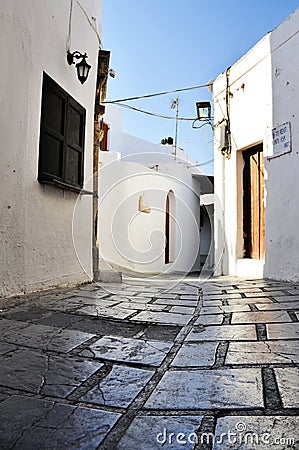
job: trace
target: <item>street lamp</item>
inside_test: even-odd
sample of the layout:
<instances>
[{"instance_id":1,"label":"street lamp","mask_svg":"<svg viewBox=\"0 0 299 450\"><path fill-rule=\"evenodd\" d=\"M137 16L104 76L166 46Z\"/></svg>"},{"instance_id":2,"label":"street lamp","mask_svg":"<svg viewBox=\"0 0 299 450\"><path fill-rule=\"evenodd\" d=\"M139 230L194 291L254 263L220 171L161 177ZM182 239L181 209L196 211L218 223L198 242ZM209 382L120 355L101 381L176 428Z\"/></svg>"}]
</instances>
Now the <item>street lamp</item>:
<instances>
[{"instance_id":1,"label":"street lamp","mask_svg":"<svg viewBox=\"0 0 299 450\"><path fill-rule=\"evenodd\" d=\"M199 121L204 121L202 120L208 121L206 120L211 120L211 103L208 101L199 101L201 102L196 102L197 117Z\"/></svg>"},{"instance_id":2,"label":"street lamp","mask_svg":"<svg viewBox=\"0 0 299 450\"><path fill-rule=\"evenodd\" d=\"M76 65L77 72L77 76L82 85L86 80L87 80L91 66L86 62L86 58L88 57L87 53L82 54L78 51L76 51L72 53L68 51L67 54L67 60L69 65L75 64L75 59L81 60Z\"/></svg>"}]
</instances>

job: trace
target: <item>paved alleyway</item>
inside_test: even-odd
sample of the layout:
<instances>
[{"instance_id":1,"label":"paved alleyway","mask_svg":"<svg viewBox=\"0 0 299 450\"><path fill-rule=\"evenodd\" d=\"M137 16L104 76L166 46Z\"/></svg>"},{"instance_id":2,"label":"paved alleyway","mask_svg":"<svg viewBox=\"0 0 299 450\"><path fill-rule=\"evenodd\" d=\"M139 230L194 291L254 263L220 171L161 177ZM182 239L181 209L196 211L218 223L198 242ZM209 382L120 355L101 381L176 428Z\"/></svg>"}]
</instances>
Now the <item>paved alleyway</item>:
<instances>
[{"instance_id":1,"label":"paved alleyway","mask_svg":"<svg viewBox=\"0 0 299 450\"><path fill-rule=\"evenodd\" d=\"M123 284L87 285L74 289L52 291L0 302L0 449L108 449L131 450L174 449L298 449L299 412L299 287L287 283L220 278L201 285L195 278L188 278L178 283L171 280L125 280Z\"/></svg>"}]
</instances>

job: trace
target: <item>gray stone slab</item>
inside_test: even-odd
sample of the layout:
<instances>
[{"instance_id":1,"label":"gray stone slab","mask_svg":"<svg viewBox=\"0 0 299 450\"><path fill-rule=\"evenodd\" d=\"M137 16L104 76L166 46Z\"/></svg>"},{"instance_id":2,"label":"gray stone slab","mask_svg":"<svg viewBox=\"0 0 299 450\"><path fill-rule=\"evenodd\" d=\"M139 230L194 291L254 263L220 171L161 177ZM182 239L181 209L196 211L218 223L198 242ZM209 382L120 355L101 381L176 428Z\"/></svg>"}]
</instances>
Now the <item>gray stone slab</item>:
<instances>
[{"instance_id":1,"label":"gray stone slab","mask_svg":"<svg viewBox=\"0 0 299 450\"><path fill-rule=\"evenodd\" d=\"M263 303L261 304L270 303L274 303L272 302L274 301L269 298L265 297L262 297L253 299L249 298L233 299L228 299L227 301L228 305L232 305L230 306L236 305L255 304Z\"/></svg>"},{"instance_id":2,"label":"gray stone slab","mask_svg":"<svg viewBox=\"0 0 299 450\"><path fill-rule=\"evenodd\" d=\"M249 305L245 304L240 305L239 303L239 305L235 305L227 306L229 305L219 306L221 305L215 306L206 306L206 305L201 308L200 314L220 314L234 312L243 312L250 311L250 309Z\"/></svg>"},{"instance_id":3,"label":"gray stone slab","mask_svg":"<svg viewBox=\"0 0 299 450\"><path fill-rule=\"evenodd\" d=\"M18 348L15 345L7 343L0 342L0 356L6 355L7 354L16 350Z\"/></svg>"},{"instance_id":4,"label":"gray stone slab","mask_svg":"<svg viewBox=\"0 0 299 450\"><path fill-rule=\"evenodd\" d=\"M222 301L220 300L208 300L204 299L203 302L203 306L205 307L209 307L222 306Z\"/></svg>"},{"instance_id":5,"label":"gray stone slab","mask_svg":"<svg viewBox=\"0 0 299 450\"><path fill-rule=\"evenodd\" d=\"M161 311L166 310L164 309L168 307L165 305L153 304L149 303L145 303L130 301L123 301L120 306L123 308L131 310L151 311Z\"/></svg>"},{"instance_id":6,"label":"gray stone slab","mask_svg":"<svg viewBox=\"0 0 299 450\"><path fill-rule=\"evenodd\" d=\"M196 308L193 308L185 306L174 306L170 308L170 312L173 313L174 313L186 314L190 316L194 313L194 309Z\"/></svg>"},{"instance_id":7,"label":"gray stone slab","mask_svg":"<svg viewBox=\"0 0 299 450\"><path fill-rule=\"evenodd\" d=\"M48 395L59 397L65 397L97 370L102 367L102 363L93 362L75 358L62 357L40 353L29 350L15 350L5 354L0 357L0 386L21 390L37 394Z\"/></svg>"},{"instance_id":8,"label":"gray stone slab","mask_svg":"<svg viewBox=\"0 0 299 450\"><path fill-rule=\"evenodd\" d=\"M294 296L284 295L286 296L278 297L274 297L276 301L280 303L281 302L298 302L299 300L299 294L298 296Z\"/></svg>"},{"instance_id":9,"label":"gray stone slab","mask_svg":"<svg viewBox=\"0 0 299 450\"><path fill-rule=\"evenodd\" d=\"M5 316L7 319L24 321L24 322L28 321L30 322L36 319L39 319L43 317L48 314L50 312L46 309L35 306L29 307L23 306L21 307L14 308L9 312L5 312Z\"/></svg>"},{"instance_id":10,"label":"gray stone slab","mask_svg":"<svg viewBox=\"0 0 299 450\"><path fill-rule=\"evenodd\" d=\"M131 319L133 321L143 321L148 322L165 324L184 325L188 322L191 317L191 315L175 313L165 312L159 312L143 311L138 314Z\"/></svg>"},{"instance_id":11,"label":"gray stone slab","mask_svg":"<svg viewBox=\"0 0 299 450\"><path fill-rule=\"evenodd\" d=\"M271 448L279 450L292 449L298 448L299 441L298 440L299 418L292 416L277 416L231 416L218 419L215 434L215 438L211 437L211 442L214 442L213 450L229 450L233 449L244 450L250 450L254 449L261 450L268 450Z\"/></svg>"},{"instance_id":12,"label":"gray stone slab","mask_svg":"<svg viewBox=\"0 0 299 450\"><path fill-rule=\"evenodd\" d=\"M180 299L185 301L186 300L196 301L197 303L199 296L199 294L195 293L197 294L188 294L190 295L184 294L180 295Z\"/></svg>"},{"instance_id":13,"label":"gray stone slab","mask_svg":"<svg viewBox=\"0 0 299 450\"><path fill-rule=\"evenodd\" d=\"M194 435L200 424L202 416L151 416L137 416L131 424L123 437L116 447L116 450L133 450L137 449L148 450L159 450L163 449L176 450L181 449L188 450L192 450L194 445L192 441Z\"/></svg>"},{"instance_id":14,"label":"gray stone slab","mask_svg":"<svg viewBox=\"0 0 299 450\"><path fill-rule=\"evenodd\" d=\"M88 299L103 299L108 297L112 294L109 293L104 290L97 289L99 290L84 290L80 289L76 291L73 291L74 296L82 297L86 297Z\"/></svg>"},{"instance_id":15,"label":"gray stone slab","mask_svg":"<svg viewBox=\"0 0 299 450\"><path fill-rule=\"evenodd\" d=\"M171 365L171 366L176 367L204 367L213 366L215 359L216 350L218 346L218 342L199 342L197 343L188 343L183 345L179 351Z\"/></svg>"},{"instance_id":16,"label":"gray stone slab","mask_svg":"<svg viewBox=\"0 0 299 450\"><path fill-rule=\"evenodd\" d=\"M128 317L133 313L137 312L137 310L131 310L125 309L118 307L117 306L113 308L114 307L107 308L99 306L91 305L80 308L75 312L78 314L87 315L99 317L111 317L119 319L124 319Z\"/></svg>"},{"instance_id":17,"label":"gray stone slab","mask_svg":"<svg viewBox=\"0 0 299 450\"><path fill-rule=\"evenodd\" d=\"M68 299L69 302L69 300L73 300L77 303L78 303L77 299L79 299L79 303L83 306L93 305L97 307L108 308L115 306L119 304L119 301L108 298L94 297L73 297L72 299Z\"/></svg>"},{"instance_id":18,"label":"gray stone slab","mask_svg":"<svg viewBox=\"0 0 299 450\"><path fill-rule=\"evenodd\" d=\"M128 322L120 320L116 320L113 318L96 317L92 316L78 316L82 319L72 327L82 331L87 331L95 333L98 335L133 337L144 329L146 325L136 323Z\"/></svg>"},{"instance_id":19,"label":"gray stone slab","mask_svg":"<svg viewBox=\"0 0 299 450\"><path fill-rule=\"evenodd\" d=\"M207 307L205 306L200 309L200 313L201 315L218 314L223 314L223 311L220 306L215 306Z\"/></svg>"},{"instance_id":20,"label":"gray stone slab","mask_svg":"<svg viewBox=\"0 0 299 450\"><path fill-rule=\"evenodd\" d=\"M299 367L286 367L284 368L280 368L274 369L279 390L282 400L284 408L299 408L299 386L298 382L299 378Z\"/></svg>"},{"instance_id":21,"label":"gray stone slab","mask_svg":"<svg viewBox=\"0 0 299 450\"><path fill-rule=\"evenodd\" d=\"M90 409L63 404L55 404L49 401L20 396L15 396L6 400L0 404L0 426L1 448L6 449L12 448L23 449L63 449L78 448L86 450L96 449L100 444L109 431L119 418L121 414L106 411Z\"/></svg>"},{"instance_id":22,"label":"gray stone slab","mask_svg":"<svg viewBox=\"0 0 299 450\"><path fill-rule=\"evenodd\" d=\"M229 345L226 361L227 364L258 364L265 363L263 364L278 363L299 363L299 341L292 340L286 341L281 341L277 340L275 341L271 341L263 342L265 341L253 342L231 342Z\"/></svg>"},{"instance_id":23,"label":"gray stone slab","mask_svg":"<svg viewBox=\"0 0 299 450\"><path fill-rule=\"evenodd\" d=\"M263 394L261 372L259 369L250 369L245 369L204 370L192 371L171 371L166 373L146 403L144 407L155 409L184 409L189 410L196 409L211 409L252 408L263 407Z\"/></svg>"},{"instance_id":24,"label":"gray stone slab","mask_svg":"<svg viewBox=\"0 0 299 450\"><path fill-rule=\"evenodd\" d=\"M220 326L202 326L194 327L187 337L186 341L219 341L227 340L246 341L253 340L257 339L256 333L256 329L255 325L222 325Z\"/></svg>"},{"instance_id":25,"label":"gray stone slab","mask_svg":"<svg viewBox=\"0 0 299 450\"><path fill-rule=\"evenodd\" d=\"M0 321L0 339L4 341L5 336L10 334L11 333L16 333L30 325L26 322L23 322L12 320L1 318Z\"/></svg>"},{"instance_id":26,"label":"gray stone slab","mask_svg":"<svg viewBox=\"0 0 299 450\"><path fill-rule=\"evenodd\" d=\"M235 324L240 323L263 323L284 322L291 322L291 319L287 312L283 311L282 312L278 311L267 311L263 312L259 312L233 313L231 323Z\"/></svg>"},{"instance_id":27,"label":"gray stone slab","mask_svg":"<svg viewBox=\"0 0 299 450\"><path fill-rule=\"evenodd\" d=\"M87 341L95 335L79 331L71 330L65 330L55 327L51 327L43 325L31 325L27 324L27 326L18 330L14 330L2 331L1 336L2 340L8 342L23 346L66 353L68 352L77 346Z\"/></svg>"},{"instance_id":28,"label":"gray stone slab","mask_svg":"<svg viewBox=\"0 0 299 450\"><path fill-rule=\"evenodd\" d=\"M155 372L136 368L121 366L113 366L112 371L101 381L83 396L79 400L99 405L120 407L127 408L130 404L145 386Z\"/></svg>"},{"instance_id":29,"label":"gray stone slab","mask_svg":"<svg viewBox=\"0 0 299 450\"><path fill-rule=\"evenodd\" d=\"M124 297L120 297L114 296L115 300L117 300L118 297L118 301L123 302L128 302L128 301L136 303L146 304L152 301L152 299L151 297L141 296L133 296L135 297L128 296Z\"/></svg>"},{"instance_id":30,"label":"gray stone slab","mask_svg":"<svg viewBox=\"0 0 299 450\"><path fill-rule=\"evenodd\" d=\"M154 366L158 366L162 362L171 346L173 343L150 340L146 341L141 339L125 338L121 338L108 336L100 339L86 349L82 351L81 355L108 360L129 362L136 363L140 363Z\"/></svg>"},{"instance_id":31,"label":"gray stone slab","mask_svg":"<svg viewBox=\"0 0 299 450\"><path fill-rule=\"evenodd\" d=\"M84 319L80 316L73 314L63 312L55 311L47 311L47 315L44 316L40 318L37 318L32 321L33 323L37 323L41 325L44 325L64 328L71 327L72 327L77 324Z\"/></svg>"},{"instance_id":32,"label":"gray stone slab","mask_svg":"<svg viewBox=\"0 0 299 450\"><path fill-rule=\"evenodd\" d=\"M269 340L276 339L287 339L285 340L294 339L298 339L299 337L299 321L294 323L272 324L268 324L266 325L267 331L267 335Z\"/></svg>"},{"instance_id":33,"label":"gray stone slab","mask_svg":"<svg viewBox=\"0 0 299 450\"><path fill-rule=\"evenodd\" d=\"M214 314L209 315L200 315L198 319L196 320L195 325L221 325L223 321L224 317L224 315L222 314Z\"/></svg>"},{"instance_id":34,"label":"gray stone slab","mask_svg":"<svg viewBox=\"0 0 299 450\"><path fill-rule=\"evenodd\" d=\"M78 300L74 300L78 298L76 297L73 298L72 301L68 301L68 298L65 298L58 301L58 300L41 301L39 302L42 306L42 307L51 311L53 310L55 311L70 312L74 312L78 309L81 308L84 303L83 302L79 297Z\"/></svg>"},{"instance_id":35,"label":"gray stone slab","mask_svg":"<svg viewBox=\"0 0 299 450\"><path fill-rule=\"evenodd\" d=\"M264 304L258 304L256 305L258 309L259 310L263 311L274 310L272 311L279 310L296 310L296 308L299 312L299 302L281 302L279 303L274 303L268 304L270 303Z\"/></svg>"},{"instance_id":36,"label":"gray stone slab","mask_svg":"<svg viewBox=\"0 0 299 450\"><path fill-rule=\"evenodd\" d=\"M247 298L250 298L267 297L270 295L273 297L279 297L287 295L285 293L281 291L277 291L265 292L261 291L260 293L252 292L253 293L247 292L245 294Z\"/></svg>"},{"instance_id":37,"label":"gray stone slab","mask_svg":"<svg viewBox=\"0 0 299 450\"><path fill-rule=\"evenodd\" d=\"M201 314L225 313L234 312L241 312L250 311L250 308L248 304L239 303L234 305L222 305L222 301L218 303L210 301L212 302L205 302L203 303L203 307L201 311ZM213 310L210 309L213 308Z\"/></svg>"},{"instance_id":38,"label":"gray stone slab","mask_svg":"<svg viewBox=\"0 0 299 450\"><path fill-rule=\"evenodd\" d=\"M198 302L197 300L184 300L173 298L162 299L158 298L158 299L154 301L154 304L159 304L163 305L176 306L195 307L197 307L196 306Z\"/></svg>"},{"instance_id":39,"label":"gray stone slab","mask_svg":"<svg viewBox=\"0 0 299 450\"><path fill-rule=\"evenodd\" d=\"M236 290L228 292L225 294L223 294L223 298L228 299L236 299L236 300L244 298L243 295L244 293L246 296L246 292L245 294L242 290L237 291Z\"/></svg>"}]
</instances>

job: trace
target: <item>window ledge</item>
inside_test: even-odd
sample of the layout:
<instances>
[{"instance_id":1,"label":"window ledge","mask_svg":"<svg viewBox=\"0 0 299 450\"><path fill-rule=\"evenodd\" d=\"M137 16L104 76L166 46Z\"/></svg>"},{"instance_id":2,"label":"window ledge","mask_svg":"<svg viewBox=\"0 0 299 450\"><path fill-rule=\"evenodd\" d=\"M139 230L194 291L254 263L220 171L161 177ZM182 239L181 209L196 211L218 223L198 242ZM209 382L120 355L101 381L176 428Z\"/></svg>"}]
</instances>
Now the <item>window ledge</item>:
<instances>
[{"instance_id":1,"label":"window ledge","mask_svg":"<svg viewBox=\"0 0 299 450\"><path fill-rule=\"evenodd\" d=\"M94 197L98 197L98 194L95 192L80 188L64 182L53 179L54 180L38 180L41 184L50 185L59 189L62 189L67 191L71 191L81 195L90 195Z\"/></svg>"}]
</instances>

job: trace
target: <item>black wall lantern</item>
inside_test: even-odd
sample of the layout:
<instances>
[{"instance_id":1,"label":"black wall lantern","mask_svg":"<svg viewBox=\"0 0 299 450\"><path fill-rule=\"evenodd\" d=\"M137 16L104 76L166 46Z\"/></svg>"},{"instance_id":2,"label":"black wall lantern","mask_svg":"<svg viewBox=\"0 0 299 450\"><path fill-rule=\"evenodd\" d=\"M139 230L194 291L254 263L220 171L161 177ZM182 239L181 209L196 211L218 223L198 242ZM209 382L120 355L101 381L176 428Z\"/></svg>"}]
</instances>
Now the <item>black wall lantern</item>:
<instances>
[{"instance_id":1,"label":"black wall lantern","mask_svg":"<svg viewBox=\"0 0 299 450\"><path fill-rule=\"evenodd\" d=\"M210 102L206 101L202 101L200 102L196 102L197 118L200 121L206 121L211 120L211 106Z\"/></svg>"},{"instance_id":2,"label":"black wall lantern","mask_svg":"<svg viewBox=\"0 0 299 450\"><path fill-rule=\"evenodd\" d=\"M69 64L70 65L75 64L75 59L82 60L76 64L77 72L77 76L82 85L87 79L91 66L86 62L86 58L88 57L87 53L82 54L78 51L72 52L74 53L68 52L67 55L67 60Z\"/></svg>"}]
</instances>

